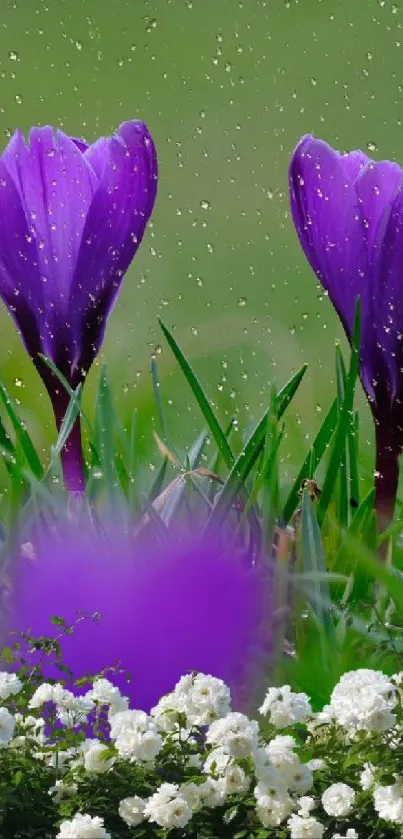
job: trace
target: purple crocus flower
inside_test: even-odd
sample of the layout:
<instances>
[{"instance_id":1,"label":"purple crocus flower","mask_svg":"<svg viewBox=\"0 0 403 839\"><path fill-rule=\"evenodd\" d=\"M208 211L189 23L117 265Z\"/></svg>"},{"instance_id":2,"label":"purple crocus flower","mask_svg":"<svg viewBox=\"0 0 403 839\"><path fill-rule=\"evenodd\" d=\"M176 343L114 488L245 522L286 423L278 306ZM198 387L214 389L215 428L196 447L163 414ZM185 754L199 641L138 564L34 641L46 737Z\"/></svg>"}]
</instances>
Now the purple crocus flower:
<instances>
[{"instance_id":1,"label":"purple crocus flower","mask_svg":"<svg viewBox=\"0 0 403 839\"><path fill-rule=\"evenodd\" d=\"M324 142L309 135L302 138L291 158L289 176L292 217L305 255L337 311L347 336L351 342L356 301L359 296L361 305L360 377L374 417L376 434L376 508L380 527L385 527L393 516L398 480L398 461L403 442L403 169L390 161L374 162L361 151L340 154Z\"/></svg>"},{"instance_id":2,"label":"purple crocus flower","mask_svg":"<svg viewBox=\"0 0 403 839\"><path fill-rule=\"evenodd\" d=\"M20 559L13 574L14 599L9 625L13 631L31 631L34 637L60 635L50 623L51 616L59 616L74 624L79 610L88 613L100 613L101 621L83 620L72 634L61 638L64 661L78 678L89 672L95 673L118 662L122 668L133 675L129 686L124 675L110 676L130 698L133 706L147 710L164 694L172 690L181 676L192 669L223 678L231 687L239 704L246 694L251 698L253 686L251 682L262 657L270 645L270 587L264 570L255 568L232 551L228 553L219 546L218 541L166 545L144 544L109 529L100 536L82 524L49 536L44 534L34 542L35 559ZM44 676L60 678L60 673L44 660Z\"/></svg>"},{"instance_id":3,"label":"purple crocus flower","mask_svg":"<svg viewBox=\"0 0 403 839\"><path fill-rule=\"evenodd\" d=\"M42 359L41 354L51 359L73 388L83 381L101 345L107 319L124 275L140 243L155 201L157 182L157 164L154 144L147 127L139 120L122 123L115 136L101 138L90 146L50 127L31 128L28 144L18 129L0 158L0 294L16 323L26 347L47 387L59 429L68 403L68 396ZM76 423L62 456L66 485L70 490L83 490L84 484L79 422Z\"/></svg>"}]
</instances>

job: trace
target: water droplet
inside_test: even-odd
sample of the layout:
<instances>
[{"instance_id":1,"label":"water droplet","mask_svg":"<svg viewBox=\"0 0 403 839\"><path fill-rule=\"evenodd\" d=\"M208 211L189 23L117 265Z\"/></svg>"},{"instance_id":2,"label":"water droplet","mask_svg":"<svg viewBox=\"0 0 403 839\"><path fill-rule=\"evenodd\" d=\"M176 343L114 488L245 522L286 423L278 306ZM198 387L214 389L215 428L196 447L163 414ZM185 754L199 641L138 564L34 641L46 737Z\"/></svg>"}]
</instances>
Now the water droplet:
<instances>
[{"instance_id":1,"label":"water droplet","mask_svg":"<svg viewBox=\"0 0 403 839\"><path fill-rule=\"evenodd\" d=\"M76 40L75 42L75 46L78 51L81 51L83 46L82 42L80 40Z\"/></svg>"},{"instance_id":2,"label":"water droplet","mask_svg":"<svg viewBox=\"0 0 403 839\"><path fill-rule=\"evenodd\" d=\"M23 387L23 382L19 377L15 378L14 383L16 387L21 388Z\"/></svg>"},{"instance_id":3,"label":"water droplet","mask_svg":"<svg viewBox=\"0 0 403 839\"><path fill-rule=\"evenodd\" d=\"M373 141L369 141L368 143L367 141L367 149L372 152L377 151L377 146Z\"/></svg>"},{"instance_id":4,"label":"water droplet","mask_svg":"<svg viewBox=\"0 0 403 839\"><path fill-rule=\"evenodd\" d=\"M209 201L207 200L201 200L200 203L200 205L203 210L207 210L211 208L211 205Z\"/></svg>"},{"instance_id":5,"label":"water droplet","mask_svg":"<svg viewBox=\"0 0 403 839\"><path fill-rule=\"evenodd\" d=\"M146 30L148 33L153 31L157 26L157 20L154 18L150 19L149 19L146 26Z\"/></svg>"},{"instance_id":6,"label":"water droplet","mask_svg":"<svg viewBox=\"0 0 403 839\"><path fill-rule=\"evenodd\" d=\"M18 104L22 104L23 103L23 99L21 95L20 94L16 94L15 96L15 100Z\"/></svg>"},{"instance_id":7,"label":"water droplet","mask_svg":"<svg viewBox=\"0 0 403 839\"><path fill-rule=\"evenodd\" d=\"M8 54L8 58L13 61L17 61L19 58L19 56L17 52L13 50L10 50Z\"/></svg>"},{"instance_id":8,"label":"water droplet","mask_svg":"<svg viewBox=\"0 0 403 839\"><path fill-rule=\"evenodd\" d=\"M241 307L245 307L247 302L247 298L242 296L238 298L238 306Z\"/></svg>"}]
</instances>

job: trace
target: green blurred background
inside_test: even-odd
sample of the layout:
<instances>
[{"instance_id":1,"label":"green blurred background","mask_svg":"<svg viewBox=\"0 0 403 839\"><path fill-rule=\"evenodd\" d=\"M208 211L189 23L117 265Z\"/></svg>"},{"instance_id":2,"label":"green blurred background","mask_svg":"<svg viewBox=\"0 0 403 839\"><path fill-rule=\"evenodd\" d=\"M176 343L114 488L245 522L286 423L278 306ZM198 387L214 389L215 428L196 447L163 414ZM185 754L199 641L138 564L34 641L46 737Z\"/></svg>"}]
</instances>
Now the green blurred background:
<instances>
[{"instance_id":1,"label":"green blurred background","mask_svg":"<svg viewBox=\"0 0 403 839\"><path fill-rule=\"evenodd\" d=\"M149 367L152 352L158 357L169 424L175 438L184 446L203 425L158 329L157 314L176 329L176 337L192 360L223 420L236 415L242 428L268 405L271 381L281 385L304 360L311 365L288 424L283 451L285 481L289 480L332 398L334 341L341 336L341 327L303 257L288 214L287 165L290 153L301 135L310 131L342 149L361 147L375 156L403 160L402 124L403 108L403 9L388 0L126 0L19 0L2 2L0 38L0 132L3 144L18 125L26 132L32 124L49 123L90 141L113 130L122 120L138 117L146 120L156 140L160 164L159 194L153 221L127 277L108 326L102 358L106 360L119 413L126 422L137 405L142 409L142 436L152 465L155 453ZM23 351L11 320L2 308L0 375L21 405L21 410L46 459L49 443L55 436L50 408L39 379ZM365 410L361 440L365 472L371 469L372 428ZM94 398L95 367L87 384L85 398L89 412Z\"/></svg>"}]
</instances>

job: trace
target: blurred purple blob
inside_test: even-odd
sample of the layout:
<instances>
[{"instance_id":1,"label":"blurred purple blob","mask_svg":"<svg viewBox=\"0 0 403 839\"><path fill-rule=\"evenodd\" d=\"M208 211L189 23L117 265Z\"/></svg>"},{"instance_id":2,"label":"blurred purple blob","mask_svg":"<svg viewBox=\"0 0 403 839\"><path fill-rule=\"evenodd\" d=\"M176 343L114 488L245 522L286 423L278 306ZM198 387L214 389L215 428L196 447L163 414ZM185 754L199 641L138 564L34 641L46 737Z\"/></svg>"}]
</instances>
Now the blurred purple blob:
<instances>
[{"instance_id":1,"label":"blurred purple blob","mask_svg":"<svg viewBox=\"0 0 403 839\"><path fill-rule=\"evenodd\" d=\"M14 576L14 601L9 630L30 631L35 637L59 635L60 629L49 624L51 616L60 616L70 623L76 622L78 611L101 614L100 623L89 620L82 621L72 635L62 637L63 658L77 679L88 672L95 673L117 663L133 677L129 685L123 673L109 676L130 698L133 707L149 710L163 694L172 690L179 678L188 671L196 670L222 678L230 685L236 703L245 704L245 698L252 694L250 682L263 655L266 659L269 644L270 600L267 575L252 566L235 553L225 553L216 543L175 546L144 546L115 532L100 536L89 530L71 529L61 535L40 538L35 545L35 559L19 559ZM57 671L45 659L44 670L46 677L57 677Z\"/></svg>"}]
</instances>

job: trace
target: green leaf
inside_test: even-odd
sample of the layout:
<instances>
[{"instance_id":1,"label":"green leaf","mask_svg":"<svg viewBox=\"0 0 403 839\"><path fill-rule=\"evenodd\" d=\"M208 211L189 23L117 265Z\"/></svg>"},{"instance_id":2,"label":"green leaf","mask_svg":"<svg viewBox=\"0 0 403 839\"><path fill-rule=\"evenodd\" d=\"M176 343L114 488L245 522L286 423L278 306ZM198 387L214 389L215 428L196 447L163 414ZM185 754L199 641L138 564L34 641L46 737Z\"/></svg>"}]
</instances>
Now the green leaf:
<instances>
[{"instance_id":1,"label":"green leaf","mask_svg":"<svg viewBox=\"0 0 403 839\"><path fill-rule=\"evenodd\" d=\"M43 477L43 468L40 460L30 436L26 430L14 407L13 403L6 390L2 382L0 380L0 398L5 408L16 435L16 437L27 464L35 477L39 480ZM7 450L9 446L7 442Z\"/></svg>"},{"instance_id":2,"label":"green leaf","mask_svg":"<svg viewBox=\"0 0 403 839\"><path fill-rule=\"evenodd\" d=\"M96 403L96 407L94 429L94 439L96 448L99 452L100 466L104 476L107 490L110 494L114 495L114 488L116 487L117 477L114 462L114 442L115 414L112 401L112 396L107 377L105 364L103 365L99 376Z\"/></svg>"},{"instance_id":3,"label":"green leaf","mask_svg":"<svg viewBox=\"0 0 403 839\"><path fill-rule=\"evenodd\" d=\"M341 408L335 433L333 447L323 485L318 507L318 520L321 525L329 505L333 491L340 469L340 462L342 458L351 419L356 381L358 376L359 362L360 320L360 307L359 300L357 298L350 364L346 384L344 400Z\"/></svg>"},{"instance_id":4,"label":"green leaf","mask_svg":"<svg viewBox=\"0 0 403 839\"><path fill-rule=\"evenodd\" d=\"M297 476L284 506L283 515L285 523L288 523L299 503L299 491L304 478L313 478L315 472L324 455L327 450L337 424L337 399L335 399L320 428Z\"/></svg>"},{"instance_id":5,"label":"green leaf","mask_svg":"<svg viewBox=\"0 0 403 839\"><path fill-rule=\"evenodd\" d=\"M82 392L82 384L79 384L72 394L64 417L60 429L56 443L53 448L54 455L59 455L65 444L70 434L74 424L80 412L80 403Z\"/></svg>"},{"instance_id":6,"label":"green leaf","mask_svg":"<svg viewBox=\"0 0 403 839\"><path fill-rule=\"evenodd\" d=\"M169 345L192 391L225 463L228 468L231 468L234 462L234 456L226 436L200 383L189 362L181 350L172 334L161 320L159 319L160 326Z\"/></svg>"},{"instance_id":7,"label":"green leaf","mask_svg":"<svg viewBox=\"0 0 403 839\"><path fill-rule=\"evenodd\" d=\"M263 448L266 436L268 418L271 408L269 407L253 431L245 445L235 461L206 526L208 532L213 532L222 524L232 505L235 498L239 494L244 483ZM290 403L298 388L308 366L304 364L277 395L276 406L277 417L280 418Z\"/></svg>"},{"instance_id":8,"label":"green leaf","mask_svg":"<svg viewBox=\"0 0 403 839\"><path fill-rule=\"evenodd\" d=\"M320 531L314 507L308 491L304 490L302 498L301 523L301 545L302 573L320 575L321 580L326 573L326 569ZM321 623L327 622L327 617L323 612L321 605L322 602L329 599L329 590L328 585L324 582L319 582L319 577L315 577L316 581L312 588L312 597L308 597L314 609L317 613Z\"/></svg>"},{"instance_id":9,"label":"green leaf","mask_svg":"<svg viewBox=\"0 0 403 839\"><path fill-rule=\"evenodd\" d=\"M277 416L280 420L288 408L298 389L306 372L308 365L304 363L301 367L282 388L279 392L277 398Z\"/></svg>"}]
</instances>

